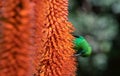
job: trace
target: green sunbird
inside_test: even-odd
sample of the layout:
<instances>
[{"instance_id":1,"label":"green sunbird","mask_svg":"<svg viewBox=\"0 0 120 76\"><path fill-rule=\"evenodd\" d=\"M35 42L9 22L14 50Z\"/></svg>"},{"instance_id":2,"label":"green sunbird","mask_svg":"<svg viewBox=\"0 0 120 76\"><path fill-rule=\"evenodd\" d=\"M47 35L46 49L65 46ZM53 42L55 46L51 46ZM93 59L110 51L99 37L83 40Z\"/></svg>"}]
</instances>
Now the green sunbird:
<instances>
[{"instance_id":1,"label":"green sunbird","mask_svg":"<svg viewBox=\"0 0 120 76\"><path fill-rule=\"evenodd\" d=\"M80 56L79 55L83 57L86 57L91 55L92 49L88 42L87 41L83 36L74 36L77 37L73 40L74 48L77 52L78 53L74 55L76 56Z\"/></svg>"}]
</instances>

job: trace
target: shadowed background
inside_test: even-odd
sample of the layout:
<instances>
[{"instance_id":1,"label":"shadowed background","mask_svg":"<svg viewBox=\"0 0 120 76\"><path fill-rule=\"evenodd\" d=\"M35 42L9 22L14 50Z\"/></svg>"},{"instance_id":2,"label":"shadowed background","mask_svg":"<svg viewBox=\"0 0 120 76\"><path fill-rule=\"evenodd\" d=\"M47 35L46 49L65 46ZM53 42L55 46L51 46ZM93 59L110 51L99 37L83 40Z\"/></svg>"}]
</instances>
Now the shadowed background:
<instances>
[{"instance_id":1,"label":"shadowed background","mask_svg":"<svg viewBox=\"0 0 120 76\"><path fill-rule=\"evenodd\" d=\"M86 58L78 57L78 65L77 76L120 76L120 0L69 0L69 21L71 21L76 29L74 32L75 35L83 35L88 41L91 45L93 49L92 55L91 56Z\"/></svg>"}]
</instances>

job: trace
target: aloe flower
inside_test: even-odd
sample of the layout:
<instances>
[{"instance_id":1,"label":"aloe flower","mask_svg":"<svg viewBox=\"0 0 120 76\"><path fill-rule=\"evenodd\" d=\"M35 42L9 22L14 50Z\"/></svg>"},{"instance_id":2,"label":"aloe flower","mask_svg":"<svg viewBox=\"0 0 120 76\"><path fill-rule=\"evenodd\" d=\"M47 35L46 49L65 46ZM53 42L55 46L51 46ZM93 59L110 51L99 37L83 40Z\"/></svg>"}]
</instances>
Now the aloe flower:
<instances>
[{"instance_id":1,"label":"aloe flower","mask_svg":"<svg viewBox=\"0 0 120 76\"><path fill-rule=\"evenodd\" d=\"M35 15L36 35L36 48L37 46L36 54L36 58L34 63L36 68L35 67L34 74L36 76L75 76L75 72L76 68L75 58L73 57L74 51L72 48L73 46L72 42L73 38L71 34L69 34L73 31L73 27L72 25L68 20L67 15L68 17L68 0L33 0L34 4Z\"/></svg>"},{"instance_id":2,"label":"aloe flower","mask_svg":"<svg viewBox=\"0 0 120 76\"><path fill-rule=\"evenodd\" d=\"M28 0L4 0L0 1L1 6L0 11L0 43L0 76L32 76L31 71L32 73L31 69L32 67L30 53L31 55L30 45L31 47L30 36L30 30L31 26L30 21L30 13L29 15L30 9L30 1Z\"/></svg>"}]
</instances>

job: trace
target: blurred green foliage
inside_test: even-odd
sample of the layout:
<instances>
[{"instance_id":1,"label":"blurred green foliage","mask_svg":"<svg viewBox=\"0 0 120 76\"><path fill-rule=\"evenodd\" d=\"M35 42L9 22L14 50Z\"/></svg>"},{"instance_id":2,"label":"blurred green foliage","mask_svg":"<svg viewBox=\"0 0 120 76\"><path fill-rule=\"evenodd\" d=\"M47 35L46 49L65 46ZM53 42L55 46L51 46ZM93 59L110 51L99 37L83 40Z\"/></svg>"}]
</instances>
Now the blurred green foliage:
<instances>
[{"instance_id":1,"label":"blurred green foliage","mask_svg":"<svg viewBox=\"0 0 120 76\"><path fill-rule=\"evenodd\" d=\"M120 73L120 69L116 69L112 71L111 69L115 67L113 66L112 68L111 65L113 63L116 58L118 59L116 61L120 62L120 58L118 58L120 54L120 47L119 49L120 43L119 45L120 39L119 41L120 36L119 32L120 28L120 0L69 0L69 21L74 25L75 29L74 34L79 36L81 35L85 37L91 45L93 49L92 55L90 57L86 58L78 57L78 68L77 75L80 76L108 76L120 76L119 71ZM117 70L116 71L116 72L113 71ZM117 72L118 74L118 75L116 74Z\"/></svg>"}]
</instances>

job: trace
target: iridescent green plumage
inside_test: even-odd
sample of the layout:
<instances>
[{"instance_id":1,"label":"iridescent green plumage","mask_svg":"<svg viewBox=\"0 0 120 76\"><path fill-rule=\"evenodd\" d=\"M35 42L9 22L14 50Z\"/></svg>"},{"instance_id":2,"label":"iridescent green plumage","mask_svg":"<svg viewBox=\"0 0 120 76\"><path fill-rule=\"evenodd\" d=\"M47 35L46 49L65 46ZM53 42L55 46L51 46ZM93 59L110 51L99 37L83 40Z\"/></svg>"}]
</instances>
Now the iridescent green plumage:
<instances>
[{"instance_id":1,"label":"iridescent green plumage","mask_svg":"<svg viewBox=\"0 0 120 76\"><path fill-rule=\"evenodd\" d=\"M73 44L74 42L74 48L77 52L79 56L79 54L84 57L91 55L91 50L92 50L90 45L89 44L85 39L85 38L81 36L79 37L74 39Z\"/></svg>"}]
</instances>

